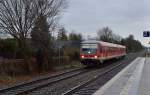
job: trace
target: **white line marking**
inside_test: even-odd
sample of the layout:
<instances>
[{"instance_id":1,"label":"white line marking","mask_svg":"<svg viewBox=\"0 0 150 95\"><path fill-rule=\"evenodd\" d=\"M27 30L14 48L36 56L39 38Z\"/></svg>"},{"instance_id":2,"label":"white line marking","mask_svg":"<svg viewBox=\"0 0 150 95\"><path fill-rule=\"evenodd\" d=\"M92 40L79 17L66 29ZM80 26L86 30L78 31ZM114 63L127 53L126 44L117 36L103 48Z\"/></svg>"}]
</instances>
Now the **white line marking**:
<instances>
[{"instance_id":1,"label":"white line marking","mask_svg":"<svg viewBox=\"0 0 150 95\"><path fill-rule=\"evenodd\" d=\"M118 80L121 76L121 74L122 76L124 72L125 73L129 68L138 63L138 61L142 58L139 57L137 58L130 64L120 72L113 78L110 80L103 86L97 91L92 95L104 95L104 92L107 91L108 88L111 87L114 82Z\"/></svg>"}]
</instances>

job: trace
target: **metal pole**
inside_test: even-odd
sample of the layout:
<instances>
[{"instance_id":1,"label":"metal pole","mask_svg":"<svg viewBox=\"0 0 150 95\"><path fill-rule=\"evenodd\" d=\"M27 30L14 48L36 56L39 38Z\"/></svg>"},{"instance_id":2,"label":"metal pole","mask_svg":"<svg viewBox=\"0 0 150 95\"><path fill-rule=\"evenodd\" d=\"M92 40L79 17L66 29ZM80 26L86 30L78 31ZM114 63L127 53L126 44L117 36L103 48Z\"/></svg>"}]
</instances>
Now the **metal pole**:
<instances>
[{"instance_id":1,"label":"metal pole","mask_svg":"<svg viewBox=\"0 0 150 95\"><path fill-rule=\"evenodd\" d=\"M60 46L59 48L59 65L60 63Z\"/></svg>"}]
</instances>

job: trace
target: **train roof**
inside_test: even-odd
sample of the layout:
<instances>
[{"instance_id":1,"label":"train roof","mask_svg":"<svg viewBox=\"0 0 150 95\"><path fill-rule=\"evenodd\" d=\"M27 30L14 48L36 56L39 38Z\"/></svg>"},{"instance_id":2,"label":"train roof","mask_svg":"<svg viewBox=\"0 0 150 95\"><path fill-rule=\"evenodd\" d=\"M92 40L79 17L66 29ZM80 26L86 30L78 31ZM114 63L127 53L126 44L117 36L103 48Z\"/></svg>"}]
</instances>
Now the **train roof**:
<instances>
[{"instance_id":1,"label":"train roof","mask_svg":"<svg viewBox=\"0 0 150 95\"><path fill-rule=\"evenodd\" d=\"M88 43L94 44L95 42L95 44L99 43L100 44L103 46L107 46L114 47L127 48L125 46L117 44L106 42L93 40L85 40L87 41L82 41L81 44Z\"/></svg>"}]
</instances>

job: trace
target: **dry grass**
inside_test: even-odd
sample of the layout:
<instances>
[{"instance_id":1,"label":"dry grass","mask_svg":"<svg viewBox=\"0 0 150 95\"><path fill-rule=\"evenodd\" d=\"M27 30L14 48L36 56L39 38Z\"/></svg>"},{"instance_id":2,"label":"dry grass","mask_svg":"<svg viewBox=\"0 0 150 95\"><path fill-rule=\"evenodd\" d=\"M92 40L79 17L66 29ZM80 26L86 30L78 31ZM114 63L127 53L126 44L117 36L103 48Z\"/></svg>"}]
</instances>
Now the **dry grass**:
<instances>
[{"instance_id":1,"label":"dry grass","mask_svg":"<svg viewBox=\"0 0 150 95\"><path fill-rule=\"evenodd\" d=\"M53 70L48 70L50 71L39 73L35 73L27 75L21 75L12 77L14 76L2 75L0 75L0 89L2 87L9 86L13 85L17 83L20 83L32 80L32 79L37 78L41 76L45 76L54 74L59 71Z\"/></svg>"},{"instance_id":2,"label":"dry grass","mask_svg":"<svg viewBox=\"0 0 150 95\"><path fill-rule=\"evenodd\" d=\"M9 86L17 83L20 82L28 81L34 78L36 78L40 76L43 76L53 74L57 72L58 72L68 69L79 68L83 66L78 62L74 61L70 63L67 61L69 60L65 61L67 60L63 61L60 65L59 63L54 64L54 66L50 69L48 71L44 71L40 73L38 72L37 68L37 64L33 63L32 63L27 67L27 64L23 62L25 61L20 60L18 61L14 60L10 60L6 59L0 62L0 88L4 86ZM28 72L27 68L28 68L29 66L30 72Z\"/></svg>"},{"instance_id":3,"label":"dry grass","mask_svg":"<svg viewBox=\"0 0 150 95\"><path fill-rule=\"evenodd\" d=\"M55 65L53 68L57 70L71 69L76 68L80 68L84 66L79 63L81 62L75 61L72 62L67 64L61 64L63 63Z\"/></svg>"}]
</instances>

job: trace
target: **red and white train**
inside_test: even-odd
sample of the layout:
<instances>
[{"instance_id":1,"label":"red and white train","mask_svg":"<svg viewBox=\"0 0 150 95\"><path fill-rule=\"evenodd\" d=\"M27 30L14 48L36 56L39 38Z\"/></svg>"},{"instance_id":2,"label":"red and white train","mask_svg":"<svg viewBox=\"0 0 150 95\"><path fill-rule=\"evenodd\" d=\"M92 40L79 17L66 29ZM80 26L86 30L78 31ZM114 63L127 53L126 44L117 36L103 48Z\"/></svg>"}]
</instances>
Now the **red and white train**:
<instances>
[{"instance_id":1,"label":"red and white train","mask_svg":"<svg viewBox=\"0 0 150 95\"><path fill-rule=\"evenodd\" d=\"M83 41L81 44L80 56L81 62L82 64L90 66L91 65L99 63L103 63L103 61L115 58L119 58L125 56L126 54L126 48L125 46L111 43L99 41Z\"/></svg>"}]
</instances>

